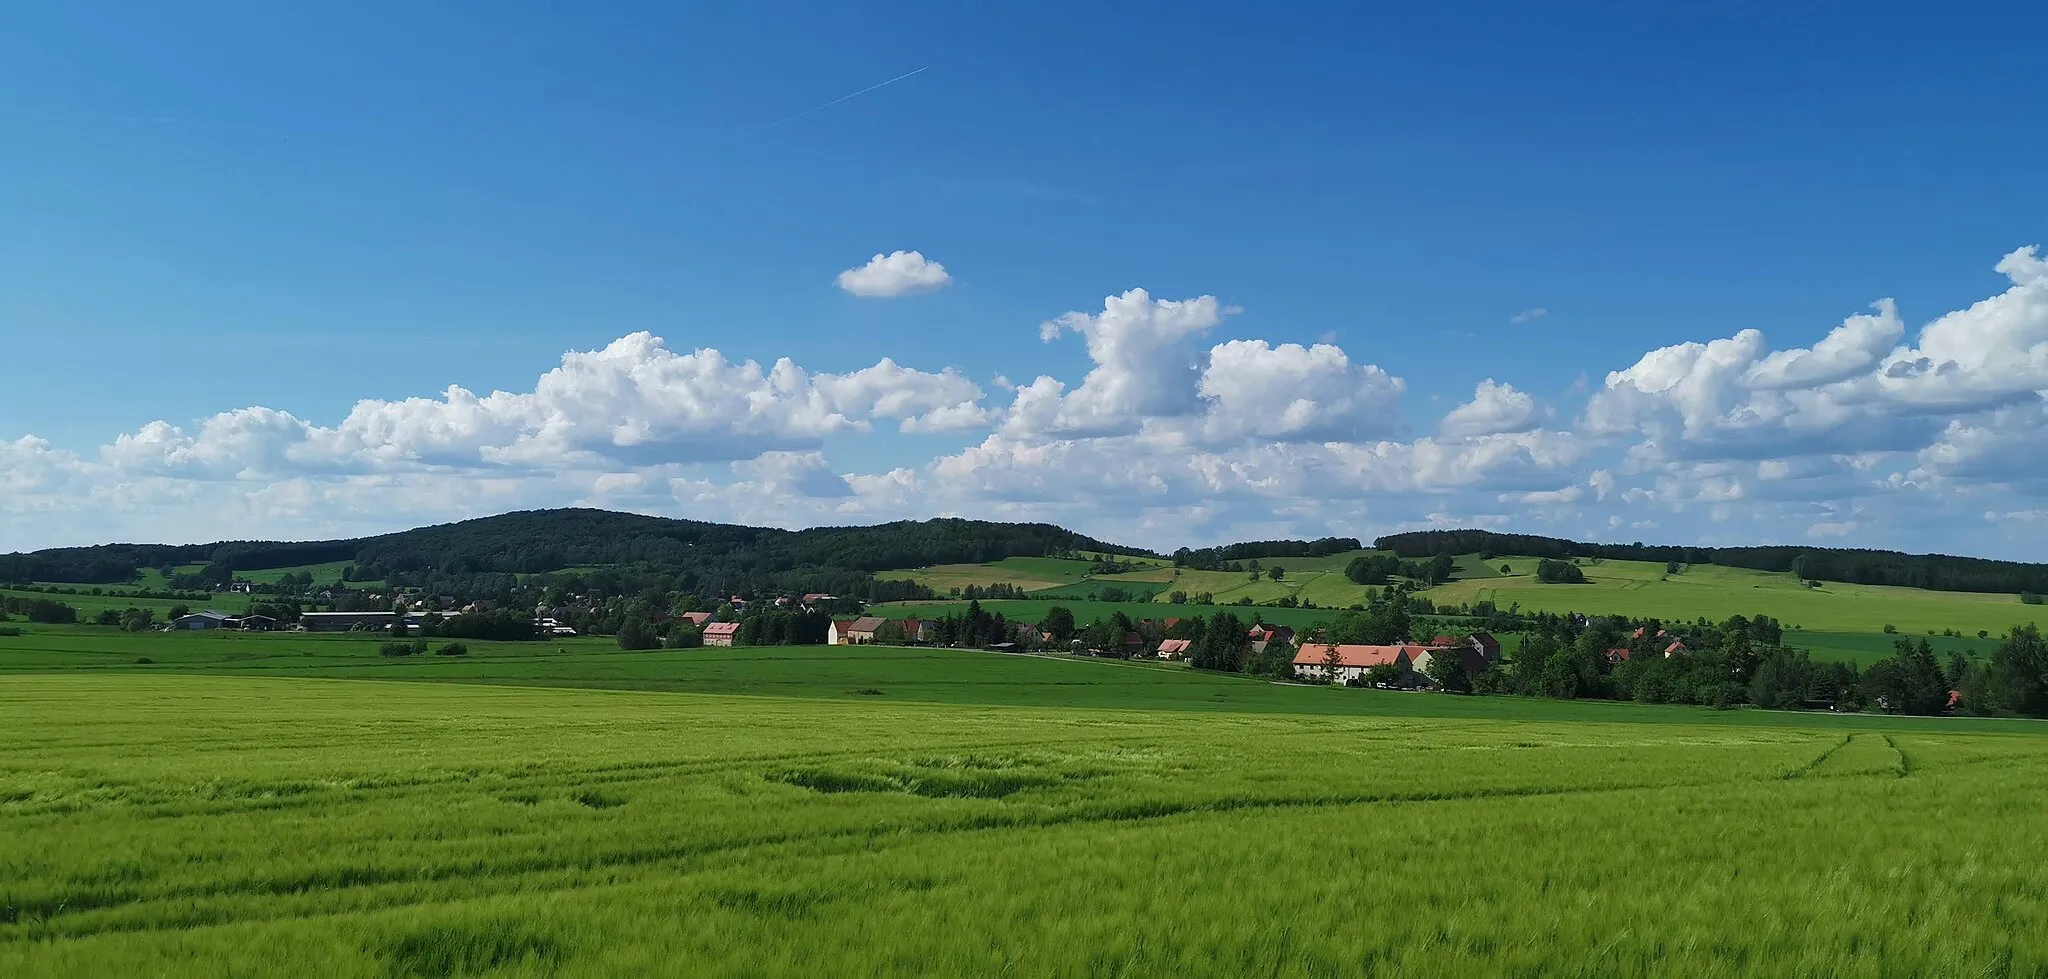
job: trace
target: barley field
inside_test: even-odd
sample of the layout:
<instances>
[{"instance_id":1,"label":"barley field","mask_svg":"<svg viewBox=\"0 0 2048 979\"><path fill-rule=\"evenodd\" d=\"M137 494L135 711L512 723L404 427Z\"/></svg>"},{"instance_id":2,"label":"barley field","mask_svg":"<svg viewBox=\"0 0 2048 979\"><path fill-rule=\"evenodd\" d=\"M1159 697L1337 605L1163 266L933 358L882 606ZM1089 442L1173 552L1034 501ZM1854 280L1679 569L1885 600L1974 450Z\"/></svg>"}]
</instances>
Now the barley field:
<instances>
[{"instance_id":1,"label":"barley field","mask_svg":"<svg viewBox=\"0 0 2048 979\"><path fill-rule=\"evenodd\" d=\"M989 706L277 677L79 673L0 677L0 955L0 976L1183 975L2037 975L2047 968L2048 742L2024 726L1940 722L1794 727L1605 720L1276 714Z\"/></svg>"}]
</instances>

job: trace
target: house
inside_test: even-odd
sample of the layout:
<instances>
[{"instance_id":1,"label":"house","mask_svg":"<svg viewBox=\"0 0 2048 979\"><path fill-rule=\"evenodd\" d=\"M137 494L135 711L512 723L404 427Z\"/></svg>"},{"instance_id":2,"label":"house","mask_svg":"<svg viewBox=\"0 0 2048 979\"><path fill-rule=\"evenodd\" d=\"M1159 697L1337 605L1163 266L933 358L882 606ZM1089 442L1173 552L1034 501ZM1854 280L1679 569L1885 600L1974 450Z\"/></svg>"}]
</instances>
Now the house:
<instances>
[{"instance_id":1,"label":"house","mask_svg":"<svg viewBox=\"0 0 2048 979\"><path fill-rule=\"evenodd\" d=\"M678 616L679 620L687 622L694 627L701 629L711 620L713 613L699 611L682 613Z\"/></svg>"},{"instance_id":2,"label":"house","mask_svg":"<svg viewBox=\"0 0 2048 979\"><path fill-rule=\"evenodd\" d=\"M1157 650L1158 658L1164 660L1178 660L1185 659L1191 652L1192 641L1187 639L1165 639L1160 644Z\"/></svg>"},{"instance_id":3,"label":"house","mask_svg":"<svg viewBox=\"0 0 2048 979\"><path fill-rule=\"evenodd\" d=\"M1447 634L1438 634L1426 645L1437 648L1448 648L1460 644L1458 640Z\"/></svg>"},{"instance_id":4,"label":"house","mask_svg":"<svg viewBox=\"0 0 2048 979\"><path fill-rule=\"evenodd\" d=\"M822 602L836 601L836 596L825 593L807 593L802 596L801 600L804 605L815 605Z\"/></svg>"},{"instance_id":5,"label":"house","mask_svg":"<svg viewBox=\"0 0 2048 979\"><path fill-rule=\"evenodd\" d=\"M358 628L377 629L387 629L397 617L395 613L387 610L374 611L336 612L303 612L300 616L300 626L307 631L325 632L330 631L347 631Z\"/></svg>"},{"instance_id":6,"label":"house","mask_svg":"<svg viewBox=\"0 0 2048 979\"><path fill-rule=\"evenodd\" d=\"M1413 656L1420 651L1420 647L1404 645L1307 644L1300 647L1292 663L1297 677L1329 680L1338 683L1347 683L1361 678L1368 669L1378 666L1394 666L1406 677L1414 675Z\"/></svg>"},{"instance_id":7,"label":"house","mask_svg":"<svg viewBox=\"0 0 2048 979\"><path fill-rule=\"evenodd\" d=\"M1499 664L1501 656L1501 645L1497 638L1485 631L1471 633L1466 640L1475 646L1490 664Z\"/></svg>"},{"instance_id":8,"label":"house","mask_svg":"<svg viewBox=\"0 0 2048 979\"><path fill-rule=\"evenodd\" d=\"M906 642L929 642L936 628L932 622L915 617L908 617L898 622ZM1019 633L1035 631L1032 627L1019 623Z\"/></svg>"},{"instance_id":9,"label":"house","mask_svg":"<svg viewBox=\"0 0 2048 979\"><path fill-rule=\"evenodd\" d=\"M240 625L235 618L217 611L208 610L186 615L173 620L171 624L176 630L200 630L230 628Z\"/></svg>"},{"instance_id":10,"label":"house","mask_svg":"<svg viewBox=\"0 0 2048 979\"><path fill-rule=\"evenodd\" d=\"M1248 638L1255 643L1266 643L1277 640L1287 642L1292 642L1294 637L1294 631L1291 627L1260 624L1252 627L1248 633Z\"/></svg>"},{"instance_id":11,"label":"house","mask_svg":"<svg viewBox=\"0 0 2048 979\"><path fill-rule=\"evenodd\" d=\"M1669 658L1680 655L1689 655L1689 650L1682 640L1674 640L1664 647L1662 654L1665 658Z\"/></svg>"},{"instance_id":12,"label":"house","mask_svg":"<svg viewBox=\"0 0 2048 979\"><path fill-rule=\"evenodd\" d=\"M1632 654L1630 649L1626 647L1616 647L1606 651L1605 656L1610 665L1616 665L1630 659Z\"/></svg>"},{"instance_id":13,"label":"house","mask_svg":"<svg viewBox=\"0 0 2048 979\"><path fill-rule=\"evenodd\" d=\"M1446 647L1425 647L1412 652L1410 657L1411 667L1419 680L1427 676L1430 665L1439 657L1453 657L1460 663L1468 676L1475 676L1486 671L1490 665L1478 649L1472 646L1455 643Z\"/></svg>"},{"instance_id":14,"label":"house","mask_svg":"<svg viewBox=\"0 0 2048 979\"><path fill-rule=\"evenodd\" d=\"M254 614L246 614L238 619L229 620L234 626L246 631L275 631L279 625L278 620L269 616Z\"/></svg>"},{"instance_id":15,"label":"house","mask_svg":"<svg viewBox=\"0 0 2048 979\"><path fill-rule=\"evenodd\" d=\"M867 644L875 641L875 633L887 620L877 616L863 616L844 623L836 622L828 629L828 642L835 645L842 644Z\"/></svg>"},{"instance_id":16,"label":"house","mask_svg":"<svg viewBox=\"0 0 2048 979\"><path fill-rule=\"evenodd\" d=\"M704 628L702 637L704 646L730 647L734 644L739 627L739 622L716 622L708 624Z\"/></svg>"}]
</instances>

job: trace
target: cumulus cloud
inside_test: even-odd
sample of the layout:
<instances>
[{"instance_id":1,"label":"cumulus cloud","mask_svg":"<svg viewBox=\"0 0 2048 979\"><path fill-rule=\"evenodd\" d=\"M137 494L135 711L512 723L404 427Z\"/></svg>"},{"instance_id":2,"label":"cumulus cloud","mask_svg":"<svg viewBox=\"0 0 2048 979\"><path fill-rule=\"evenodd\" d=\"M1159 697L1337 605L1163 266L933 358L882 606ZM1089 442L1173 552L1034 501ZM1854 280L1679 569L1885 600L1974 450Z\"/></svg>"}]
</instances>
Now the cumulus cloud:
<instances>
[{"instance_id":1,"label":"cumulus cloud","mask_svg":"<svg viewBox=\"0 0 2048 979\"><path fill-rule=\"evenodd\" d=\"M1062 384L1046 376L1020 388L1006 428L1014 434L1116 435L1134 431L1146 417L1178 417L1193 414L1200 405L1196 387L1201 365L1193 339L1219 324L1229 311L1211 295L1183 301L1154 300L1144 289L1135 289L1105 299L1101 314L1070 312L1040 325L1040 338L1049 342L1069 331L1083 336L1093 366L1076 389L1066 393Z\"/></svg>"},{"instance_id":2,"label":"cumulus cloud","mask_svg":"<svg viewBox=\"0 0 2048 979\"><path fill-rule=\"evenodd\" d=\"M1197 386L1198 394L1209 401L1203 435L1210 440L1249 436L1287 440L1348 441L1397 433L1402 427L1398 404L1405 383L1373 365L1354 365L1340 347L1319 343L1309 347L1289 343L1271 347L1263 340L1235 340L1212 347Z\"/></svg>"},{"instance_id":3,"label":"cumulus cloud","mask_svg":"<svg viewBox=\"0 0 2048 979\"><path fill-rule=\"evenodd\" d=\"M1892 299L1883 299L1874 305L1877 315L1853 315L1810 349L1794 349L1775 352L1760 360L1743 375L1743 383L1751 388L1769 390L1809 387L1845 380L1868 371L1891 351L1905 333Z\"/></svg>"},{"instance_id":4,"label":"cumulus cloud","mask_svg":"<svg viewBox=\"0 0 2048 979\"><path fill-rule=\"evenodd\" d=\"M1537 427L1540 422L1539 409L1533 397L1512 387L1489 378L1478 384L1473 400L1460 405L1447 414L1439 425L1440 434L1450 438L1457 438L1523 432Z\"/></svg>"},{"instance_id":5,"label":"cumulus cloud","mask_svg":"<svg viewBox=\"0 0 2048 979\"><path fill-rule=\"evenodd\" d=\"M1042 339L1082 338L1086 369L994 384L1009 395L995 404L962 372L909 368L891 357L846 373L808 371L790 360L736 362L715 349L674 350L647 332L567 355L526 390L475 393L456 386L427 397L360 401L336 421L317 421L257 406L181 424L158 421L76 453L33 437L0 442L0 532L20 541L60 526L123 528L151 513L178 512L190 534L332 536L529 506L596 505L788 526L949 514L1052 520L1118 538L1141 530L1168 544L1256 535L1375 533L1444 520L1540 520L1560 534L1656 526L1628 509L1657 506L1748 540L1913 534L1964 506L1990 540L2048 506L2048 263L2023 248L2000 260L2004 291L1910 332L1891 299L1843 320L1808 346L1775 349L1754 329L1622 357L1563 428L1537 399L1508 381L1488 377L1423 437L1411 437L1399 408L1408 384L1353 348L1210 335L1242 321L1213 296L1167 301L1138 288L1041 324ZM914 253L897 253L847 275L917 265L928 287L945 273ZM849 453L846 446L894 429L920 440ZM905 458L901 447L951 439L951 446Z\"/></svg>"},{"instance_id":6,"label":"cumulus cloud","mask_svg":"<svg viewBox=\"0 0 2048 979\"><path fill-rule=\"evenodd\" d=\"M864 265L842 271L836 279L839 288L856 296L867 298L891 298L939 290L951 282L951 276L940 263L926 259L920 252L899 250L888 254L877 253Z\"/></svg>"},{"instance_id":7,"label":"cumulus cloud","mask_svg":"<svg viewBox=\"0 0 2048 979\"><path fill-rule=\"evenodd\" d=\"M1533 307L1521 311L1510 318L1510 322L1517 325L1530 323L1548 316L1549 312L1545 307Z\"/></svg>"},{"instance_id":8,"label":"cumulus cloud","mask_svg":"<svg viewBox=\"0 0 2048 979\"><path fill-rule=\"evenodd\" d=\"M1797 455L1916 451L1967 415L2035 402L2048 386L2048 267L2030 247L2007 254L1996 267L2012 283L2005 292L1929 322L1911 347L1897 344L1905 332L1893 301L1877 302L1876 313L1850 317L1812 347L1768 352L1762 333L1747 329L1725 339L1678 344L1649 352L1628 369L1612 372L1587 404L1580 426L1589 436L1618 437L1639 433L1669 455L1696 459L1785 457Z\"/></svg>"},{"instance_id":9,"label":"cumulus cloud","mask_svg":"<svg viewBox=\"0 0 2048 979\"><path fill-rule=\"evenodd\" d=\"M732 362L713 348L678 354L644 331L624 337L599 350L565 353L560 366L539 377L532 392L478 394L452 386L439 397L360 401L338 424L325 428L267 408L238 409L208 418L190 432L159 420L102 448L101 460L117 474L167 474L216 479L252 478L289 473L491 468L531 470L655 465L752 459L766 452L813 449L828 434L868 431L876 420L894 420L907 431L955 431L985 424L981 389L956 371L922 372L887 359L847 374L809 373L785 358L766 368L753 361Z\"/></svg>"}]
</instances>

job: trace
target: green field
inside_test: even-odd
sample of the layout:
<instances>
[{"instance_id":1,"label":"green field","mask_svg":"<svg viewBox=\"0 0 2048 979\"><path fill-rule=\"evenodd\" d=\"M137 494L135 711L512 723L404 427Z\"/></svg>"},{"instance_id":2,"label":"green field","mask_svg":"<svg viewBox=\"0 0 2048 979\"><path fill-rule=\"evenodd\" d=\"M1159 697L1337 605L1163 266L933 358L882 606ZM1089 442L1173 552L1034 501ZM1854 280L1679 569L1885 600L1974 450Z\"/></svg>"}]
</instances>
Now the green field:
<instances>
[{"instance_id":1,"label":"green field","mask_svg":"<svg viewBox=\"0 0 2048 979\"><path fill-rule=\"evenodd\" d=\"M344 572L354 565L354 561L336 561L317 564L259 570L239 571L234 573L235 578L256 583L275 583L287 574L309 576L313 586L323 587L342 580Z\"/></svg>"},{"instance_id":2,"label":"green field","mask_svg":"<svg viewBox=\"0 0 2048 979\"><path fill-rule=\"evenodd\" d=\"M69 594L0 589L0 595L26 599L45 599L62 603L77 608L82 617L94 616L103 609L123 610L133 607L153 610L161 620L174 607L185 606L193 610L213 609L231 613L245 612L249 606L252 596L236 594L211 594L202 599L165 599L133 597L125 594L105 594L96 596L87 593ZM91 586L62 586L82 588L88 592Z\"/></svg>"},{"instance_id":3,"label":"green field","mask_svg":"<svg viewBox=\"0 0 2048 979\"><path fill-rule=\"evenodd\" d=\"M980 564L937 565L918 569L878 572L875 577L886 580L908 580L922 584L942 594L952 589L975 585L1010 584L1026 590L1037 590L1075 583L1085 579L1092 565L1088 561L1037 557L1013 557Z\"/></svg>"},{"instance_id":4,"label":"green field","mask_svg":"<svg viewBox=\"0 0 2048 979\"><path fill-rule=\"evenodd\" d=\"M938 650L792 648L619 653L589 641L545 648L482 645L471 657L387 662L367 639L283 636L125 636L61 629L0 642L0 743L0 975L562 976L671 975L1729 975L2038 975L2048 963L2048 908L2035 867L2048 852L2048 743L2037 724L1679 709L1295 687L1160 667ZM489 683L575 681L637 687L619 691L508 687Z\"/></svg>"},{"instance_id":5,"label":"green field","mask_svg":"<svg viewBox=\"0 0 2048 979\"><path fill-rule=\"evenodd\" d=\"M1888 623L1909 635L1925 636L1929 630L1955 629L1972 638L1979 629L1997 637L2014 625L2039 620L2039 608L2022 605L2016 595L1949 592L1828 582L1816 589L1804 588L1793 575L1694 564L1680 574L1668 575L1663 564L1621 561L1587 562L1581 567L1590 583L1583 585L1542 584L1533 577L1534 558L1494 558L1492 565L1509 564L1514 575L1454 581L1422 593L1438 602L1466 603L1488 600L1504 608L1517 602L1523 609L1655 617L1689 622L1700 616L1718 621L1732 615L1770 615L1787 626L1811 631L1877 633Z\"/></svg>"},{"instance_id":6,"label":"green field","mask_svg":"<svg viewBox=\"0 0 2048 979\"><path fill-rule=\"evenodd\" d=\"M1868 664L1889 656L1898 638L1927 638L1944 657L1950 651L1983 657L2012 626L2040 620L2039 607L2022 605L2016 596L1829 583L1810 590L1791 575L1705 565L1691 566L1674 575L1655 562L1584 561L1588 585L1550 585L1535 581L1536 558L1465 555L1457 559L1458 579L1420 593L1438 603L1463 605L1488 600L1503 608L1518 604L1523 610L1654 617L1687 624L1702 616L1717 622L1734 615L1769 615L1788 628L1788 644L1811 649L1816 658ZM1269 622L1304 627L1330 619L1338 610L1366 600L1366 588L1348 581L1342 569L1364 551L1315 558L1262 560L1262 567L1282 566L1283 579L1251 579L1249 573L1163 569L1119 576L1087 577L1085 563L1028 559L931 569L955 584L1007 581L1043 590L1031 599L984 602L984 608L1029 621L1038 621L1053 604L1065 605L1084 623L1120 610L1133 619L1212 614L1216 607L1165 605L1171 592L1210 593L1218 604L1248 619L1254 612ZM885 614L942 615L961 611L958 602L889 605ZM1114 605L1084 598L1106 583L1128 586L1139 601ZM1316 609L1235 606L1244 597L1259 605L1290 596ZM1962 638L1940 636L1943 630L1956 630ZM1897 635L1884 634L1884 625L1895 626Z\"/></svg>"},{"instance_id":7,"label":"green field","mask_svg":"<svg viewBox=\"0 0 2048 979\"><path fill-rule=\"evenodd\" d=\"M1034 599L984 600L979 605L990 613L999 612L1013 620L1036 623L1054 606L1067 607L1081 624L1089 623L1119 611L1134 621L1142 619L1163 620L1167 618L1211 615L1219 611L1228 611L1249 622L1255 615L1265 622L1303 627L1327 620L1339 613L1329 609L1186 605L1138 601L1121 603L1081 600L1032 598ZM958 615L964 611L967 603L956 601L884 603L874 607L874 613L890 617Z\"/></svg>"}]
</instances>

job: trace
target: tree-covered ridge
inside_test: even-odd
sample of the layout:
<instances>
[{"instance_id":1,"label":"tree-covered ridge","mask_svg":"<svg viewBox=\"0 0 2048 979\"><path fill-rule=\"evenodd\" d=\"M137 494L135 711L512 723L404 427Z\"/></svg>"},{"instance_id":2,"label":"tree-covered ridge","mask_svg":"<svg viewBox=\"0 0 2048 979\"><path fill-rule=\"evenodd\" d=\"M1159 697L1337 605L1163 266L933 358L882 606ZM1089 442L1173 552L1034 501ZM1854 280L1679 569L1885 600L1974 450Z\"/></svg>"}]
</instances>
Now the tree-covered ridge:
<instances>
[{"instance_id":1,"label":"tree-covered ridge","mask_svg":"<svg viewBox=\"0 0 2048 979\"><path fill-rule=\"evenodd\" d=\"M584 566L636 567L733 590L811 584L821 591L865 579L875 570L953 563L974 563L1082 550L1143 555L1142 550L1107 544L1049 524L1010 524L952 518L790 531L586 509L518 512L356 540L292 543L239 541L202 545L106 545L0 556L0 581L55 581L100 584L132 582L143 569L207 563L218 571L236 572L342 561L355 563L354 580L412 579L543 573Z\"/></svg>"},{"instance_id":2,"label":"tree-covered ridge","mask_svg":"<svg viewBox=\"0 0 2048 979\"><path fill-rule=\"evenodd\" d=\"M1792 573L1809 580L1909 587L1936 591L2010 593L2048 591L2048 564L2013 562L1935 554L1913 555L1893 551L1795 546L1768 546L1715 548L1633 544L1596 544L1553 538L1472 530L1414 532L1380 537L1374 547L1411 559L1446 554L1516 555L1551 559L1592 558L1690 564L1712 564L1760 571Z\"/></svg>"}]
</instances>

